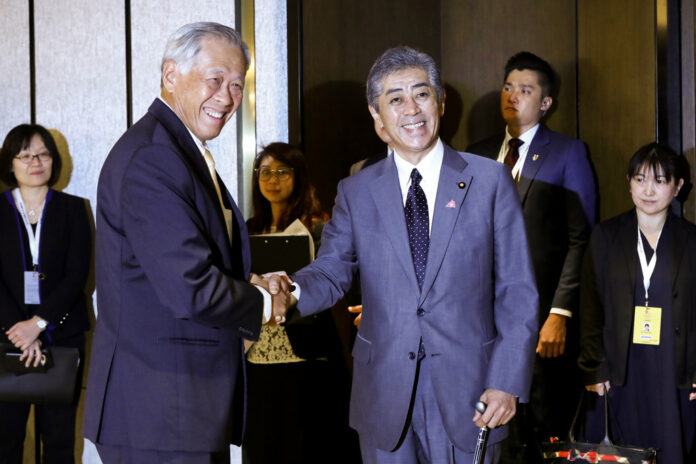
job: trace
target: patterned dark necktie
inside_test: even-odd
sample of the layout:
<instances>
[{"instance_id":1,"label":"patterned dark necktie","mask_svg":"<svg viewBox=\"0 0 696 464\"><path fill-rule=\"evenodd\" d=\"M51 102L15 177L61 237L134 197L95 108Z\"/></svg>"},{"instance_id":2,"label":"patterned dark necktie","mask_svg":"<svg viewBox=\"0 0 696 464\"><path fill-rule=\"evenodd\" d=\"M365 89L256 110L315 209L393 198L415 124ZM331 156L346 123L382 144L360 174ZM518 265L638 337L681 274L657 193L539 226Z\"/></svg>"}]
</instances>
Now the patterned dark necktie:
<instances>
[{"instance_id":1,"label":"patterned dark necktie","mask_svg":"<svg viewBox=\"0 0 696 464\"><path fill-rule=\"evenodd\" d=\"M426 268L429 245L429 220L427 200L423 191L419 184L422 178L418 170L414 168L411 173L411 183L404 208L410 247L415 271L420 289L422 288Z\"/></svg>"},{"instance_id":2,"label":"patterned dark necktie","mask_svg":"<svg viewBox=\"0 0 696 464\"><path fill-rule=\"evenodd\" d=\"M511 138L508 143L508 150L504 159L504 164L508 166L510 169L512 171L519 158L519 148L523 145L523 141L517 138Z\"/></svg>"}]
</instances>

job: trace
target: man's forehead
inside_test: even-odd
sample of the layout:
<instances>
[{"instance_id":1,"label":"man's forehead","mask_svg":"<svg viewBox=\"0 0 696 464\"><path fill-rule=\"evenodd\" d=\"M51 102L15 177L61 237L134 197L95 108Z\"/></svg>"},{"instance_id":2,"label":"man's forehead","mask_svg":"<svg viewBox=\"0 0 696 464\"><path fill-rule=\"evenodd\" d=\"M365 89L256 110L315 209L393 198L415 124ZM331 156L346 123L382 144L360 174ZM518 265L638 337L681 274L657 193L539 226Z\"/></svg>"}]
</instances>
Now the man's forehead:
<instances>
[{"instance_id":1,"label":"man's forehead","mask_svg":"<svg viewBox=\"0 0 696 464\"><path fill-rule=\"evenodd\" d=\"M397 70L387 75L382 79L383 95L415 88L426 87L431 87L427 73L424 69L418 68L407 68L405 69Z\"/></svg>"},{"instance_id":2,"label":"man's forehead","mask_svg":"<svg viewBox=\"0 0 696 464\"><path fill-rule=\"evenodd\" d=\"M506 76L505 83L518 83L522 85L529 86L539 86L539 77L537 72L533 70L527 69L517 70L519 69L514 69Z\"/></svg>"}]
</instances>

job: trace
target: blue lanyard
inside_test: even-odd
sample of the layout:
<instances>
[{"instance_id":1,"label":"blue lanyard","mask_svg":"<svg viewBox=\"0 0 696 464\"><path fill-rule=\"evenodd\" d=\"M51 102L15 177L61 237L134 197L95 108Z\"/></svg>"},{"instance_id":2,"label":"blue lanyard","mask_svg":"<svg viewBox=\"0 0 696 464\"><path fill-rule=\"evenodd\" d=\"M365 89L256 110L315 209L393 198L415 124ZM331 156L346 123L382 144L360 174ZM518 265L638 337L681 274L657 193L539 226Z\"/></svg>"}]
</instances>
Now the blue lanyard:
<instances>
[{"instance_id":1,"label":"blue lanyard","mask_svg":"<svg viewBox=\"0 0 696 464\"><path fill-rule=\"evenodd\" d=\"M5 195L8 201L13 207L14 212L19 236L22 250L21 254L23 263L23 268L25 271L29 269L27 268L26 255L26 249L25 244L23 239L22 226L19 216L18 209L12 194L12 190L5 191ZM48 203L52 197L53 190L49 188L45 201L44 212ZM38 264L34 270L40 272L40 261L37 258ZM45 214L42 214L40 219L42 228ZM39 251L40 249L40 242L39 244Z\"/></svg>"}]
</instances>

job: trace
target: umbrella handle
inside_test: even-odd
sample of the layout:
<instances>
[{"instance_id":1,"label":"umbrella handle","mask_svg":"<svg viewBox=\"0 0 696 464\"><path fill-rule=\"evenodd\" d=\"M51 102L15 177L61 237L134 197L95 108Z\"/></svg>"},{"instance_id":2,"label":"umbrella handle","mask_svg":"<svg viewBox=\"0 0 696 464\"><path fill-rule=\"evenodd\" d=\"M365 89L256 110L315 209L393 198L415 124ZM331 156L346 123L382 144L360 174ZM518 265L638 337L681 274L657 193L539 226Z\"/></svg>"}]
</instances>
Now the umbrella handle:
<instances>
[{"instance_id":1,"label":"umbrella handle","mask_svg":"<svg viewBox=\"0 0 696 464\"><path fill-rule=\"evenodd\" d=\"M480 428L477 439L476 448L474 454L473 464L483 464L484 460L487 441L489 432L489 429L486 425ZM479 401L475 404L475 408L479 413L483 414L487 407L486 403Z\"/></svg>"}]
</instances>

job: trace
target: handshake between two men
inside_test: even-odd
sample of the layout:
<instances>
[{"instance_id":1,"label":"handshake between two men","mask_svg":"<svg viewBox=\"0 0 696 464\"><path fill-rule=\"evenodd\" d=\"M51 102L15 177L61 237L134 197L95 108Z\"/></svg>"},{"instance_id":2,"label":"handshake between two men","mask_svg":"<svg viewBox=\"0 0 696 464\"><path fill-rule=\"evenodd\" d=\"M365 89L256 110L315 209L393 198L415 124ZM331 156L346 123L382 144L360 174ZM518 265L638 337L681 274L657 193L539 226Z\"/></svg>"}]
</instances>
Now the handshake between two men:
<instances>
[{"instance_id":1,"label":"handshake between two men","mask_svg":"<svg viewBox=\"0 0 696 464\"><path fill-rule=\"evenodd\" d=\"M294 306L297 302L297 298L291 293L295 291L295 287L285 271L278 271L261 275L251 274L249 282L254 285L264 288L271 296L271 313L266 322L270 325L277 325L285 323L288 309Z\"/></svg>"}]
</instances>

